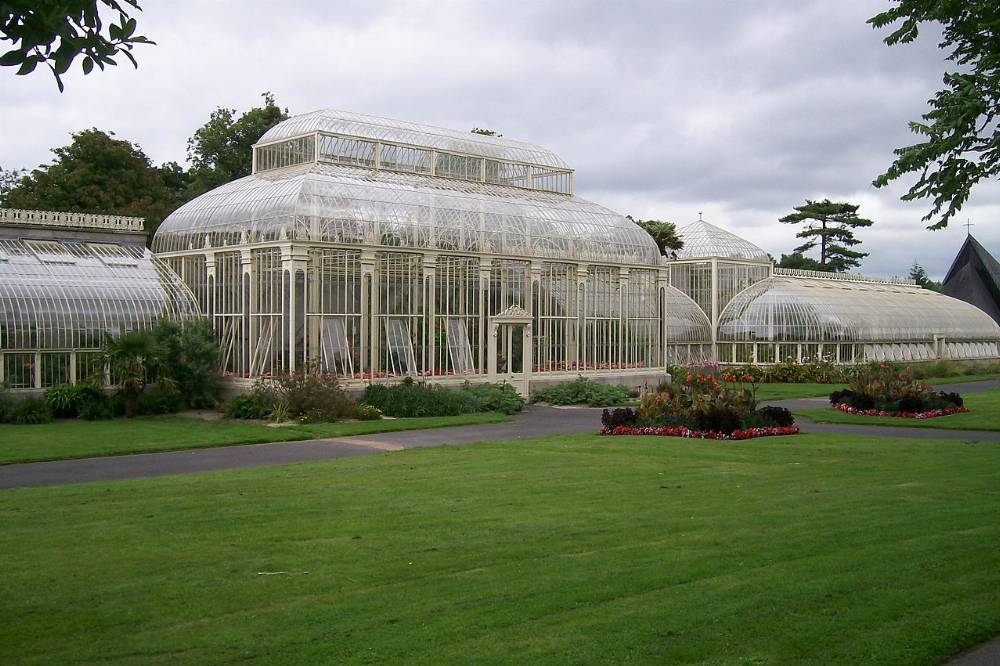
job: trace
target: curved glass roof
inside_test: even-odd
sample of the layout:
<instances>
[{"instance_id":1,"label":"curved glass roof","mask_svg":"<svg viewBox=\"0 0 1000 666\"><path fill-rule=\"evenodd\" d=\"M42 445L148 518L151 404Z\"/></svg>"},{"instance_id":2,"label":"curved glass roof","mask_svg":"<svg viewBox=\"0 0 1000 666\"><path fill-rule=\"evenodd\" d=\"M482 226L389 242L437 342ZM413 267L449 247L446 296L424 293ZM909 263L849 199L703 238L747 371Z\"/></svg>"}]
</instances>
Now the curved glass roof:
<instances>
[{"instance_id":1,"label":"curved glass roof","mask_svg":"<svg viewBox=\"0 0 1000 666\"><path fill-rule=\"evenodd\" d=\"M553 152L543 147L530 143L368 115L329 109L325 109L290 117L268 130L258 141L258 145L315 132L324 132L414 145L508 161L521 162L560 168L570 168L567 164Z\"/></svg>"},{"instance_id":2,"label":"curved glass roof","mask_svg":"<svg viewBox=\"0 0 1000 666\"><path fill-rule=\"evenodd\" d=\"M905 285L784 277L771 277L753 285L738 294L721 313L719 325L719 339L729 341L777 340L808 342L839 341L926 341L937 335L955 339L1000 340L1000 327L982 311L962 301L928 290Z\"/></svg>"},{"instance_id":3,"label":"curved glass roof","mask_svg":"<svg viewBox=\"0 0 1000 666\"><path fill-rule=\"evenodd\" d=\"M738 259L770 263L770 260L764 250L750 242L730 232L699 219L695 222L678 229L677 233L684 242L682 249L677 252L677 257L681 259L714 257Z\"/></svg>"},{"instance_id":4,"label":"curved glass roof","mask_svg":"<svg viewBox=\"0 0 1000 666\"><path fill-rule=\"evenodd\" d=\"M0 350L49 350L94 349L100 347L104 335L148 328L157 318L190 319L200 315L192 294L179 278L147 249L140 245L44 240L0 239Z\"/></svg>"},{"instance_id":5,"label":"curved glass roof","mask_svg":"<svg viewBox=\"0 0 1000 666\"><path fill-rule=\"evenodd\" d=\"M688 296L675 287L666 285L666 306L665 310L666 326L666 333L665 344L691 343L710 343L712 339L712 329L711 322L698 304Z\"/></svg>"},{"instance_id":6,"label":"curved glass roof","mask_svg":"<svg viewBox=\"0 0 1000 666\"><path fill-rule=\"evenodd\" d=\"M497 185L320 163L264 172L233 181L192 200L167 217L156 232L152 249L159 252L218 247L287 239L292 240L548 258L618 264L659 265L660 256L656 244L647 233L624 216L578 197Z\"/></svg>"}]
</instances>

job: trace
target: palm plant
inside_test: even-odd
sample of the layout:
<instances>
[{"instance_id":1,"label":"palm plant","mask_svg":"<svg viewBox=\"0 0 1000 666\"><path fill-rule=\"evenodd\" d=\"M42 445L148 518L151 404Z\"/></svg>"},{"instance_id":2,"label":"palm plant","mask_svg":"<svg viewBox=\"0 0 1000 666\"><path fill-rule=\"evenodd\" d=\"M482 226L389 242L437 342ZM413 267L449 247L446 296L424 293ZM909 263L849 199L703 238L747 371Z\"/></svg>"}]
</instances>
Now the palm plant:
<instances>
[{"instance_id":1,"label":"palm plant","mask_svg":"<svg viewBox=\"0 0 1000 666\"><path fill-rule=\"evenodd\" d=\"M124 400L125 414L126 418L131 418L136 415L138 407L138 398L144 389L150 377L155 375L160 359L160 349L154 336L149 331L134 331L107 340L103 351L106 362Z\"/></svg>"}]
</instances>

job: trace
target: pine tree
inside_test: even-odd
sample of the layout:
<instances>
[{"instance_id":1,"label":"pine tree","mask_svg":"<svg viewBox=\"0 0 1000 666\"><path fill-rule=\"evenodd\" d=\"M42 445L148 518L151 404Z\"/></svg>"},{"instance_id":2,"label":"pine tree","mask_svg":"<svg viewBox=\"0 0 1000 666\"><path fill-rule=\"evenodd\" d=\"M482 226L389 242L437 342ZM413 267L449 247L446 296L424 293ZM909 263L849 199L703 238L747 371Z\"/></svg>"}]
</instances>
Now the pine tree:
<instances>
[{"instance_id":1,"label":"pine tree","mask_svg":"<svg viewBox=\"0 0 1000 666\"><path fill-rule=\"evenodd\" d=\"M872 226L872 221L858 216L857 212L860 206L846 202L831 202L828 198L822 201L806 200L806 204L794 207L795 212L780 218L779 222L791 224L807 223L807 227L796 234L797 238L806 239L805 243L794 249L794 253L803 253L819 246L819 269L834 272L839 272L860 266L861 260L869 254L849 249L862 243L854 235L854 229Z\"/></svg>"}]
</instances>

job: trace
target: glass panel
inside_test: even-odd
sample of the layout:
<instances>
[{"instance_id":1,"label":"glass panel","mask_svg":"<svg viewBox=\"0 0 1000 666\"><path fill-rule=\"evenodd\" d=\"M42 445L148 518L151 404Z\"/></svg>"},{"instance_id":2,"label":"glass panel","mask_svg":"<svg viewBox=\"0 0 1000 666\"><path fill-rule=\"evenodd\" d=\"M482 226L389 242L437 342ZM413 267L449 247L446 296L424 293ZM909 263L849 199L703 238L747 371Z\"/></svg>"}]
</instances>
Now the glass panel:
<instances>
[{"instance_id":1,"label":"glass panel","mask_svg":"<svg viewBox=\"0 0 1000 666\"><path fill-rule=\"evenodd\" d=\"M8 387L15 389L22 388L30 388L34 387L35 357L34 353L7 353L3 355L4 371L4 380Z\"/></svg>"}]
</instances>

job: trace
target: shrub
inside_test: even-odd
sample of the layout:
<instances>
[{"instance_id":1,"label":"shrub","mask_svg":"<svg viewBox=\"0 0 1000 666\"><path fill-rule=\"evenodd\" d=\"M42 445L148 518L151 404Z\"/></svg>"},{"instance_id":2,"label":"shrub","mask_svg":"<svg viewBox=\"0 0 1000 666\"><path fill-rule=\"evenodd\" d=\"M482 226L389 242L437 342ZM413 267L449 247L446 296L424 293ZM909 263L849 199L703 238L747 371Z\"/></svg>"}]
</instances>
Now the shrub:
<instances>
[{"instance_id":1,"label":"shrub","mask_svg":"<svg viewBox=\"0 0 1000 666\"><path fill-rule=\"evenodd\" d=\"M948 405L952 405L960 407L965 405L963 399L958 393L952 392L946 392L942 391L937 393L937 396Z\"/></svg>"},{"instance_id":2,"label":"shrub","mask_svg":"<svg viewBox=\"0 0 1000 666\"><path fill-rule=\"evenodd\" d=\"M620 426L633 426L638 424L640 419L640 414L634 408L617 408L610 410L605 408L602 412L601 422L604 427L610 430Z\"/></svg>"},{"instance_id":3,"label":"shrub","mask_svg":"<svg viewBox=\"0 0 1000 666\"><path fill-rule=\"evenodd\" d=\"M62 417L67 418L76 417L78 414L77 393L75 385L66 383L53 386L45 390L44 397L55 417Z\"/></svg>"},{"instance_id":4,"label":"shrub","mask_svg":"<svg viewBox=\"0 0 1000 666\"><path fill-rule=\"evenodd\" d=\"M362 421L375 420L379 420L383 418L383 413L377 408L371 405L363 404L359 406L357 413L357 418Z\"/></svg>"},{"instance_id":5,"label":"shrub","mask_svg":"<svg viewBox=\"0 0 1000 666\"><path fill-rule=\"evenodd\" d=\"M913 394L915 395L904 395L898 402L897 409L901 412L917 413L920 412L925 411L926 402L921 396Z\"/></svg>"},{"instance_id":6,"label":"shrub","mask_svg":"<svg viewBox=\"0 0 1000 666\"><path fill-rule=\"evenodd\" d=\"M630 397L631 391L625 385L609 385L580 376L573 380L554 384L535 391L532 397L532 402L544 402L557 405L586 404L590 406L603 406L619 404L627 401Z\"/></svg>"},{"instance_id":7,"label":"shrub","mask_svg":"<svg viewBox=\"0 0 1000 666\"><path fill-rule=\"evenodd\" d=\"M162 318L156 324L152 332L159 349L157 361L157 377L170 379L177 387L183 399L183 406L194 408L213 408L218 401L220 390L220 376L219 369L220 348L210 323L202 319L181 324Z\"/></svg>"},{"instance_id":8,"label":"shrub","mask_svg":"<svg viewBox=\"0 0 1000 666\"><path fill-rule=\"evenodd\" d=\"M107 420L113 417L112 401L108 396L102 392L98 392L95 396L81 404L78 410L78 414L81 419L88 420Z\"/></svg>"},{"instance_id":9,"label":"shrub","mask_svg":"<svg viewBox=\"0 0 1000 666\"><path fill-rule=\"evenodd\" d=\"M466 382L460 390L471 394L479 402L477 411L495 411L507 414L513 414L521 411L525 403L524 399L511 384L492 384L488 383L472 384Z\"/></svg>"},{"instance_id":10,"label":"shrub","mask_svg":"<svg viewBox=\"0 0 1000 666\"><path fill-rule=\"evenodd\" d=\"M185 400L178 390L162 378L159 383L140 393L137 400L137 414L142 415L158 415L179 412L185 405Z\"/></svg>"},{"instance_id":11,"label":"shrub","mask_svg":"<svg viewBox=\"0 0 1000 666\"><path fill-rule=\"evenodd\" d=\"M362 401L381 410L385 415L399 417L450 416L481 411L481 401L470 391L453 390L439 385L431 385L421 382L419 383L408 377L396 385L372 384L366 388Z\"/></svg>"},{"instance_id":12,"label":"shrub","mask_svg":"<svg viewBox=\"0 0 1000 666\"><path fill-rule=\"evenodd\" d=\"M271 382L276 399L275 404L283 405L289 419L297 419L308 422L330 422L345 418L353 418L357 410L357 402L341 388L336 376L332 374L293 374L278 377Z\"/></svg>"},{"instance_id":13,"label":"shrub","mask_svg":"<svg viewBox=\"0 0 1000 666\"><path fill-rule=\"evenodd\" d=\"M11 421L16 424L22 425L47 423L53 421L53 416L51 408L45 400L40 398L25 398L14 405L11 415Z\"/></svg>"},{"instance_id":14,"label":"shrub","mask_svg":"<svg viewBox=\"0 0 1000 666\"><path fill-rule=\"evenodd\" d=\"M8 423L11 419L14 405L12 400L7 393L5 386L0 383L0 423Z\"/></svg>"},{"instance_id":15,"label":"shrub","mask_svg":"<svg viewBox=\"0 0 1000 666\"><path fill-rule=\"evenodd\" d=\"M786 408L774 406L766 406L756 410L755 414L764 422L764 425L772 425L782 427L794 425L794 417L791 412Z\"/></svg>"},{"instance_id":16,"label":"shrub","mask_svg":"<svg viewBox=\"0 0 1000 666\"><path fill-rule=\"evenodd\" d=\"M713 405L703 411L695 411L692 425L697 430L730 433L735 430L740 429L743 423L743 417L733 409L725 406Z\"/></svg>"},{"instance_id":17,"label":"shrub","mask_svg":"<svg viewBox=\"0 0 1000 666\"><path fill-rule=\"evenodd\" d=\"M839 403L852 404L852 399L855 394L853 390L847 389L832 392L828 398L832 406Z\"/></svg>"},{"instance_id":18,"label":"shrub","mask_svg":"<svg viewBox=\"0 0 1000 666\"><path fill-rule=\"evenodd\" d=\"M260 420L271 418L274 402L273 396L255 391L249 393L236 395L226 403L224 410L227 417L237 419L256 419Z\"/></svg>"}]
</instances>

